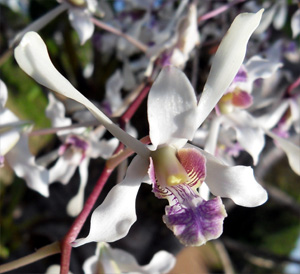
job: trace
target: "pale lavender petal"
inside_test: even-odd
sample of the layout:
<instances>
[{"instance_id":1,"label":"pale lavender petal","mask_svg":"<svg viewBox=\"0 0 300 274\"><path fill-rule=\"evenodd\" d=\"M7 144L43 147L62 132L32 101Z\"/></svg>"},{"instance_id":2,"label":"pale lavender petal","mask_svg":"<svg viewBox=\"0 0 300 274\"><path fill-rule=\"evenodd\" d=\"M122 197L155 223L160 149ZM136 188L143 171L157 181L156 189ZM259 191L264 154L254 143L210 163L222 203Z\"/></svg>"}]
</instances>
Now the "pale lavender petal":
<instances>
[{"instance_id":1,"label":"pale lavender petal","mask_svg":"<svg viewBox=\"0 0 300 274\"><path fill-rule=\"evenodd\" d=\"M78 239L73 243L74 248L90 242L113 242L126 236L131 226L136 220L135 200L142 181L147 174L147 170L150 162L138 156L136 156L128 168L127 173L123 181L119 184L113 187L112 189L106 197L103 203L95 209L92 215L89 235L86 238Z\"/></svg>"},{"instance_id":2,"label":"pale lavender petal","mask_svg":"<svg viewBox=\"0 0 300 274\"><path fill-rule=\"evenodd\" d=\"M253 83L256 79L263 78L263 79L271 77L275 72L276 71L284 65L280 62L276 62L272 60L265 59L257 55L256 55L249 59L245 65L249 78Z\"/></svg>"},{"instance_id":3,"label":"pale lavender petal","mask_svg":"<svg viewBox=\"0 0 300 274\"><path fill-rule=\"evenodd\" d=\"M198 121L198 126L200 126L223 95L231 83L238 72L241 66L245 56L248 40L253 32L259 24L263 10L261 10L255 14L251 13L243 13L237 16L222 41L213 60L212 66L206 83L198 105L199 110Z\"/></svg>"},{"instance_id":4,"label":"pale lavender petal","mask_svg":"<svg viewBox=\"0 0 300 274\"><path fill-rule=\"evenodd\" d=\"M292 17L291 21L291 25L293 34L293 38L296 38L300 33L300 9L298 9L294 14Z\"/></svg>"},{"instance_id":5,"label":"pale lavender petal","mask_svg":"<svg viewBox=\"0 0 300 274\"><path fill-rule=\"evenodd\" d=\"M79 36L81 45L82 45L89 39L90 39L94 32L94 25L91 20L91 16L88 10L87 9L77 8L70 8L69 11L69 19L73 27L77 32Z\"/></svg>"},{"instance_id":6,"label":"pale lavender petal","mask_svg":"<svg viewBox=\"0 0 300 274\"><path fill-rule=\"evenodd\" d=\"M287 9L287 5L286 0L282 1L278 4L278 6L277 11L274 17L273 21L273 25L275 29L280 30L284 25L287 18L287 14L288 10Z\"/></svg>"},{"instance_id":7,"label":"pale lavender petal","mask_svg":"<svg viewBox=\"0 0 300 274\"><path fill-rule=\"evenodd\" d=\"M194 121L197 112L197 104L194 90L185 74L177 68L171 66L163 68L153 85L150 91L148 99L148 118L150 130L150 138L155 148L160 145L170 144L177 145L179 140L179 146L183 146L187 139L192 139L195 132L198 127Z\"/></svg>"},{"instance_id":8,"label":"pale lavender petal","mask_svg":"<svg viewBox=\"0 0 300 274\"><path fill-rule=\"evenodd\" d=\"M36 165L35 161L35 157L33 156L29 150L28 143L28 138L26 135L22 135L19 141L15 146L15 147L8 152L5 157L7 161L17 175L25 180L28 187L38 192L45 197L49 197L49 189L48 185L49 179L49 174L47 170L41 166Z\"/></svg>"}]
</instances>

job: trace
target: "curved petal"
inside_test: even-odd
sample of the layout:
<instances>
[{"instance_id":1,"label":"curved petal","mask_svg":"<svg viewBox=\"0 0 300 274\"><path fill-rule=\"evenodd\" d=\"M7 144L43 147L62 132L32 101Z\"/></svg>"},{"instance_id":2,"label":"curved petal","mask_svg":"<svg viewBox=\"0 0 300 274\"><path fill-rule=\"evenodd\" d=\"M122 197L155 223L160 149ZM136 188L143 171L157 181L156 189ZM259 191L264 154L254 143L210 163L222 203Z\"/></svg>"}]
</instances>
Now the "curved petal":
<instances>
[{"instance_id":1,"label":"curved petal","mask_svg":"<svg viewBox=\"0 0 300 274\"><path fill-rule=\"evenodd\" d=\"M67 184L70 180L71 178L74 174L76 169L79 165L82 155L81 153L73 153L71 149L68 149L64 154L64 155L60 157L53 167L50 168L49 173L49 184L53 183L57 181L61 182L63 184Z\"/></svg>"},{"instance_id":2,"label":"curved petal","mask_svg":"<svg viewBox=\"0 0 300 274\"><path fill-rule=\"evenodd\" d=\"M72 99L82 104L89 109L89 110L107 129L123 143L131 148L137 153L142 156L147 157L149 156L149 151L146 146L122 130L116 125L103 113L99 109L77 90L73 87L69 81L56 70L49 57L45 43L37 33L33 32L29 32L25 34L20 43L15 49L15 58L20 67L30 76L42 85L62 95Z\"/></svg>"},{"instance_id":3,"label":"curved petal","mask_svg":"<svg viewBox=\"0 0 300 274\"><path fill-rule=\"evenodd\" d=\"M88 178L88 172L89 158L84 158L86 159L83 159L79 167L80 180L80 184L78 192L69 202L67 206L67 212L70 216L74 217L78 215L81 211L83 207L84 203L84 193Z\"/></svg>"},{"instance_id":4,"label":"curved petal","mask_svg":"<svg viewBox=\"0 0 300 274\"><path fill-rule=\"evenodd\" d=\"M296 38L300 33L300 7L294 14L292 17L291 22L291 26L293 34L293 38Z\"/></svg>"},{"instance_id":5,"label":"curved petal","mask_svg":"<svg viewBox=\"0 0 300 274\"><path fill-rule=\"evenodd\" d=\"M45 197L49 197L49 184L48 186L49 179L49 175L48 171L41 166L35 165L35 158L30 152L28 146L28 137L25 135L23 135L13 149L10 150L6 155L6 159L18 177L19 176L25 180L28 187L38 192Z\"/></svg>"},{"instance_id":6,"label":"curved petal","mask_svg":"<svg viewBox=\"0 0 300 274\"><path fill-rule=\"evenodd\" d=\"M210 190L214 195L232 199L237 205L248 207L253 207L258 206L266 202L267 198L267 193L261 185L255 180L252 167L242 166L228 166L224 164L218 159L212 155L196 147L189 145L185 145L188 147L193 147L201 151L201 153L205 156L207 161L206 170L206 182Z\"/></svg>"},{"instance_id":7,"label":"curved petal","mask_svg":"<svg viewBox=\"0 0 300 274\"><path fill-rule=\"evenodd\" d=\"M253 32L259 24L263 10L261 10L255 14L251 13L243 13L237 16L233 22L227 33L224 37L214 57L210 72L198 105L199 110L198 121L198 126L200 126L220 99L231 83L239 70L241 66L245 56L248 40Z\"/></svg>"},{"instance_id":8,"label":"curved petal","mask_svg":"<svg viewBox=\"0 0 300 274\"><path fill-rule=\"evenodd\" d=\"M278 5L276 14L275 15L273 21L273 25L276 30L281 30L284 25L286 21L288 12L287 7L287 1L281 1Z\"/></svg>"},{"instance_id":9,"label":"curved petal","mask_svg":"<svg viewBox=\"0 0 300 274\"><path fill-rule=\"evenodd\" d=\"M276 142L282 149L286 154L287 155L290 166L295 173L300 176L300 147L285 139L284 139L269 131L266 131L266 134L275 140Z\"/></svg>"},{"instance_id":10,"label":"curved petal","mask_svg":"<svg viewBox=\"0 0 300 274\"><path fill-rule=\"evenodd\" d=\"M81 45L82 45L93 35L95 26L94 25L90 19L91 15L87 9L76 8L72 8L70 9L69 10L69 19L71 24L78 34L79 36Z\"/></svg>"},{"instance_id":11,"label":"curved petal","mask_svg":"<svg viewBox=\"0 0 300 274\"><path fill-rule=\"evenodd\" d=\"M151 260L149 264L141 267L147 273L151 274L153 273L157 274L162 273L169 273L170 270L174 267L176 262L176 258L170 253L162 250L156 253Z\"/></svg>"},{"instance_id":12,"label":"curved petal","mask_svg":"<svg viewBox=\"0 0 300 274\"><path fill-rule=\"evenodd\" d=\"M183 146L187 139L192 139L197 127L194 121L197 109L197 103L194 90L185 74L175 67L168 66L163 68L154 83L149 93L148 100L148 118L150 130L150 138L155 148L160 145L170 144L177 145L179 140L181 146Z\"/></svg>"},{"instance_id":13,"label":"curved petal","mask_svg":"<svg viewBox=\"0 0 300 274\"><path fill-rule=\"evenodd\" d=\"M127 173L123 181L119 184L113 187L106 197L103 203L95 209L92 215L89 235L85 238L76 240L72 245L75 247L91 242L113 242L126 236L131 226L136 220L135 201L137 193L143 179L147 174L147 170L149 165L149 161L137 156L136 156L128 168Z\"/></svg>"},{"instance_id":14,"label":"curved petal","mask_svg":"<svg viewBox=\"0 0 300 274\"><path fill-rule=\"evenodd\" d=\"M274 72L279 68L283 66L283 64L279 62L275 62L272 60L265 59L257 55L256 55L249 59L245 65L249 79L251 79L252 82L260 78L266 78L271 77Z\"/></svg>"},{"instance_id":15,"label":"curved petal","mask_svg":"<svg viewBox=\"0 0 300 274\"><path fill-rule=\"evenodd\" d=\"M223 118L230 118L226 120L235 131L237 140L242 148L246 151L252 156L254 166L258 163L259 156L265 145L265 141L264 132L259 126L256 126L256 122L252 116L247 113L249 112L243 111L237 111L234 113L229 114Z\"/></svg>"},{"instance_id":16,"label":"curved petal","mask_svg":"<svg viewBox=\"0 0 300 274\"><path fill-rule=\"evenodd\" d=\"M4 82L0 79L0 110L5 106L8 96L7 88Z\"/></svg>"}]
</instances>

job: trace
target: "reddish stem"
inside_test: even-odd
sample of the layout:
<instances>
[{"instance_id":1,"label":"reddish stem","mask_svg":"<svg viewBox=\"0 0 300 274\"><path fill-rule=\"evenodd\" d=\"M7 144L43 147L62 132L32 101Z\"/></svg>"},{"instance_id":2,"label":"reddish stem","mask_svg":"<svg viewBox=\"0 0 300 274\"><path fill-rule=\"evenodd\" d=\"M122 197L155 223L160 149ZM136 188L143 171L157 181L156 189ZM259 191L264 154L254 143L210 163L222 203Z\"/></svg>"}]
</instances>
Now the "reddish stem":
<instances>
[{"instance_id":1,"label":"reddish stem","mask_svg":"<svg viewBox=\"0 0 300 274\"><path fill-rule=\"evenodd\" d=\"M151 87L151 84L149 83L145 85L145 86L139 94L128 108L122 115L120 118L121 129L126 123L128 123L139 107L145 98L148 94Z\"/></svg>"},{"instance_id":2,"label":"reddish stem","mask_svg":"<svg viewBox=\"0 0 300 274\"><path fill-rule=\"evenodd\" d=\"M212 11L205 14L199 17L198 18L198 24L203 21L205 21L218 15L224 12L230 8L231 7L237 4L246 1L244 0L237 0L233 1Z\"/></svg>"},{"instance_id":3,"label":"reddish stem","mask_svg":"<svg viewBox=\"0 0 300 274\"><path fill-rule=\"evenodd\" d=\"M95 204L105 184L115 167L111 168L106 165L92 192L89 197L85 204L83 209L76 219L73 223L68 232L65 236L61 242L61 267L60 274L68 274L70 265L71 252L72 248L70 244L76 239L79 233ZM149 92L151 85L147 83L140 93L133 102L123 114L120 118L121 127L128 123L140 105ZM124 145L120 143L114 154L115 155L119 153L123 149ZM142 142L148 143L150 142L149 138L145 138Z\"/></svg>"},{"instance_id":4,"label":"reddish stem","mask_svg":"<svg viewBox=\"0 0 300 274\"><path fill-rule=\"evenodd\" d=\"M61 243L61 251L62 249L61 256L61 274L68 274L69 270L70 262L71 250L72 248L70 244L75 240L79 233L86 220L94 206L106 182L111 174L113 170L109 168L105 167L93 190L85 204L83 209L79 215L75 220L70 228L68 232L63 239Z\"/></svg>"},{"instance_id":5,"label":"reddish stem","mask_svg":"<svg viewBox=\"0 0 300 274\"><path fill-rule=\"evenodd\" d=\"M298 78L297 78L295 82L294 82L290 85L288 86L287 90L287 94L292 95L292 91L299 86L300 86L300 77Z\"/></svg>"}]
</instances>

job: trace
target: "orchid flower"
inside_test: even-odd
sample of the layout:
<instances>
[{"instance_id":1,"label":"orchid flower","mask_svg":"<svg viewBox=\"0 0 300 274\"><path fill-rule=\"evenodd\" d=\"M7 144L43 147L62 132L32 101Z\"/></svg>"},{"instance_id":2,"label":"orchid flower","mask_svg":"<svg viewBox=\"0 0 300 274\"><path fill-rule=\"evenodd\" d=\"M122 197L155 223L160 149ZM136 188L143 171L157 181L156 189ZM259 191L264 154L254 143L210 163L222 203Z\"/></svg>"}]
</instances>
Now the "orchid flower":
<instances>
[{"instance_id":1,"label":"orchid flower","mask_svg":"<svg viewBox=\"0 0 300 274\"><path fill-rule=\"evenodd\" d=\"M153 274L168 273L174 266L176 261L175 257L171 254L165 251L160 251L155 254L149 264L142 266L140 266L134 257L129 253L121 249L113 248L107 243L102 242L97 244L96 250L96 254L86 260L83 265L83 269L85 274L95 274L100 272L104 274L117 273L134 273Z\"/></svg>"},{"instance_id":2,"label":"orchid flower","mask_svg":"<svg viewBox=\"0 0 300 274\"><path fill-rule=\"evenodd\" d=\"M59 130L57 134L63 144L59 148L55 158L51 157L50 161L58 159L54 165L49 170L49 184L56 182L60 182L63 184L67 184L78 167L80 179L80 186L78 192L69 202L67 206L67 211L70 216L75 216L79 214L83 207L84 203L84 193L88 178L88 167L91 158L96 158L101 157L105 159L110 158L118 144L118 140L115 138L108 140L98 140L103 136L106 131L105 128L92 130L88 128L82 127L80 128ZM71 125L71 119L66 117L65 116L65 108L63 104L55 98L53 94L49 93L49 103L46 109L46 114L51 120L53 127L62 127ZM50 152L49 156L53 156Z\"/></svg>"},{"instance_id":3,"label":"orchid flower","mask_svg":"<svg viewBox=\"0 0 300 274\"><path fill-rule=\"evenodd\" d=\"M91 20L91 14L96 12L97 10L97 1L95 0L57 0L60 2L64 2L69 6L68 10L69 18L71 24L78 34L80 39L80 43L83 45L88 39L90 39L94 32L94 25Z\"/></svg>"},{"instance_id":4,"label":"orchid flower","mask_svg":"<svg viewBox=\"0 0 300 274\"><path fill-rule=\"evenodd\" d=\"M231 198L236 204L249 207L258 206L265 202L267 198L267 192L255 181L252 168L243 166L227 166L210 154L196 147L187 144L187 141L192 139L196 130L203 122L227 89L238 71L244 59L248 40L260 21L263 10L255 14L247 13L237 16L221 43L215 56L209 76L198 104L193 88L184 73L173 67L165 67L154 82L148 97L148 118L150 129L151 146L147 147L118 128L98 109L68 82L54 67L49 58L46 47L41 38L35 33L27 33L15 51L15 57L20 67L38 82L55 91L83 104L102 122L104 126L122 142L130 147L138 154L132 161L122 182L114 187L109 193L104 201L92 214L90 233L86 238L77 240L73 246L78 246L92 241L105 242L115 241L125 236L136 219L135 206L135 199L142 181L150 181L153 186L153 191L158 198L167 198L170 204L166 209L166 214L162 219L184 245L200 245L211 239L219 237L222 232L223 219L226 215L224 207L219 196L207 201L200 196L197 190L204 180L214 195Z\"/></svg>"},{"instance_id":5,"label":"orchid flower","mask_svg":"<svg viewBox=\"0 0 300 274\"><path fill-rule=\"evenodd\" d=\"M16 115L5 107L7 96L7 89L5 84L0 79L0 156L0 167L4 164L4 159L18 176L24 179L28 187L38 192L45 197L49 196L48 182L49 174L47 170L41 166L37 165L35 162L35 158L31 153L28 146L28 136L26 133L26 129L28 132L28 121L20 121Z\"/></svg>"},{"instance_id":6,"label":"orchid flower","mask_svg":"<svg viewBox=\"0 0 300 274\"><path fill-rule=\"evenodd\" d=\"M156 45L150 48L147 55L150 56L150 62L146 71L146 75L150 75L152 70L153 64L158 58L162 65L170 64L180 68L184 68L186 63L188 60L191 53L197 44L198 46L200 42L200 36L198 31L197 16L197 8L195 3L191 3L188 7L188 10L186 15L178 19L176 29L174 35L170 36L162 42L158 40ZM165 30L163 32L157 35L157 40L164 36ZM167 32L169 36L171 30L167 26L168 31ZM185 4L183 0L181 4Z\"/></svg>"},{"instance_id":7,"label":"orchid flower","mask_svg":"<svg viewBox=\"0 0 300 274\"><path fill-rule=\"evenodd\" d=\"M222 126L226 130L233 130L237 141L240 146L252 156L254 165L258 163L259 156L265 144L264 132L259 126L254 126L246 112L240 110L249 108L253 103L253 98L252 93L254 82L258 79L265 79L272 76L282 65L282 63L270 61L259 56L254 56L242 65L230 86L218 103L217 110L223 115L214 119L213 123L206 147L209 147L209 152L214 153L217 140L216 134L218 130L218 127ZM212 145L213 141L216 144Z\"/></svg>"}]
</instances>

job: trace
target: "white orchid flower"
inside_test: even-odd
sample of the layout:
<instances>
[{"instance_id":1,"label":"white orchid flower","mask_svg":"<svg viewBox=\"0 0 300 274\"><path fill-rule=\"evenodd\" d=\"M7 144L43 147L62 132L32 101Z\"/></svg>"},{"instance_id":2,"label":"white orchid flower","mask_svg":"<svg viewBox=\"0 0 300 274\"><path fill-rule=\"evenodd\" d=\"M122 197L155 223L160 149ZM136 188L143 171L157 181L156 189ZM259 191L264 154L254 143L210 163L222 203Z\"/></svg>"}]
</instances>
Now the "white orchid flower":
<instances>
[{"instance_id":1,"label":"white orchid flower","mask_svg":"<svg viewBox=\"0 0 300 274\"><path fill-rule=\"evenodd\" d=\"M95 27L91 19L92 14L96 12L97 8L97 1L95 0L58 0L59 2L63 2L67 4L68 4L68 13L70 22L73 28L75 29L79 36L80 41L82 45L89 39L90 39L94 32Z\"/></svg>"},{"instance_id":2,"label":"white orchid flower","mask_svg":"<svg viewBox=\"0 0 300 274\"><path fill-rule=\"evenodd\" d=\"M30 151L28 145L28 138L27 134L23 132L27 125L28 129L28 122L19 120L17 116L8 109L5 106L7 98L7 88L3 81L0 80L0 168L4 163L4 159L14 171L16 175L24 179L28 187L38 192L45 197L49 197L48 181L49 175L47 170L35 163L35 158Z\"/></svg>"},{"instance_id":3,"label":"white orchid flower","mask_svg":"<svg viewBox=\"0 0 300 274\"><path fill-rule=\"evenodd\" d=\"M119 273L132 273L153 274L157 274L168 273L174 266L176 261L175 257L171 254L165 251L160 251L155 254L149 264L142 266L140 266L134 257L129 253L123 250L115 248L110 247L107 243L102 242L97 244L96 250L96 254L86 260L83 265L83 269L85 274L95 274L100 272L104 274Z\"/></svg>"},{"instance_id":4,"label":"white orchid flower","mask_svg":"<svg viewBox=\"0 0 300 274\"><path fill-rule=\"evenodd\" d=\"M205 181L214 195L231 198L236 204L251 207L260 205L266 201L268 193L255 181L252 168L243 166L227 166L210 154L185 143L193 138L195 132L206 118L227 89L240 67L245 56L246 48L249 38L259 23L263 10L255 14L247 13L237 16L223 40L215 56L209 76L198 104L193 88L185 75L179 70L173 67L165 67L157 78L151 89L148 99L148 116L152 146L148 148L121 130L115 125L98 109L80 93L55 69L50 60L45 46L41 38L35 33L28 33L23 39L15 51L15 58L22 69L40 83L51 89L77 101L83 104L103 123L105 127L121 141L130 147L138 154L132 161L122 182L114 187L109 193L104 201L92 214L90 233L86 238L77 240L73 246L78 246L92 241L103 242L110 242L115 241L125 236L136 219L135 206L135 199L142 181L151 180L153 184L153 191L158 198L168 198L170 205L166 209L164 220L168 227L172 229L182 243L188 245L200 245L211 239L219 237L222 232L223 219L226 215L220 197L205 202L196 189Z\"/></svg>"},{"instance_id":5,"label":"white orchid flower","mask_svg":"<svg viewBox=\"0 0 300 274\"><path fill-rule=\"evenodd\" d=\"M51 159L51 161L58 159L54 165L49 170L49 184L57 182L68 184L78 167L80 179L80 185L77 193L69 202L67 206L67 213L71 216L77 216L83 208L84 202L84 193L88 178L88 167L91 158L96 158L100 157L107 159L111 156L119 143L117 139L113 138L109 140L98 140L103 136L106 131L104 127L102 130L97 129L93 130L84 127L71 129L66 129L58 131L57 134L63 143L59 148L55 158ZM49 103L46 109L46 114L51 120L53 127L63 127L71 125L71 119L66 117L65 116L65 108L62 102L58 101L52 93L48 93ZM48 156L52 156L51 152Z\"/></svg>"}]
</instances>

